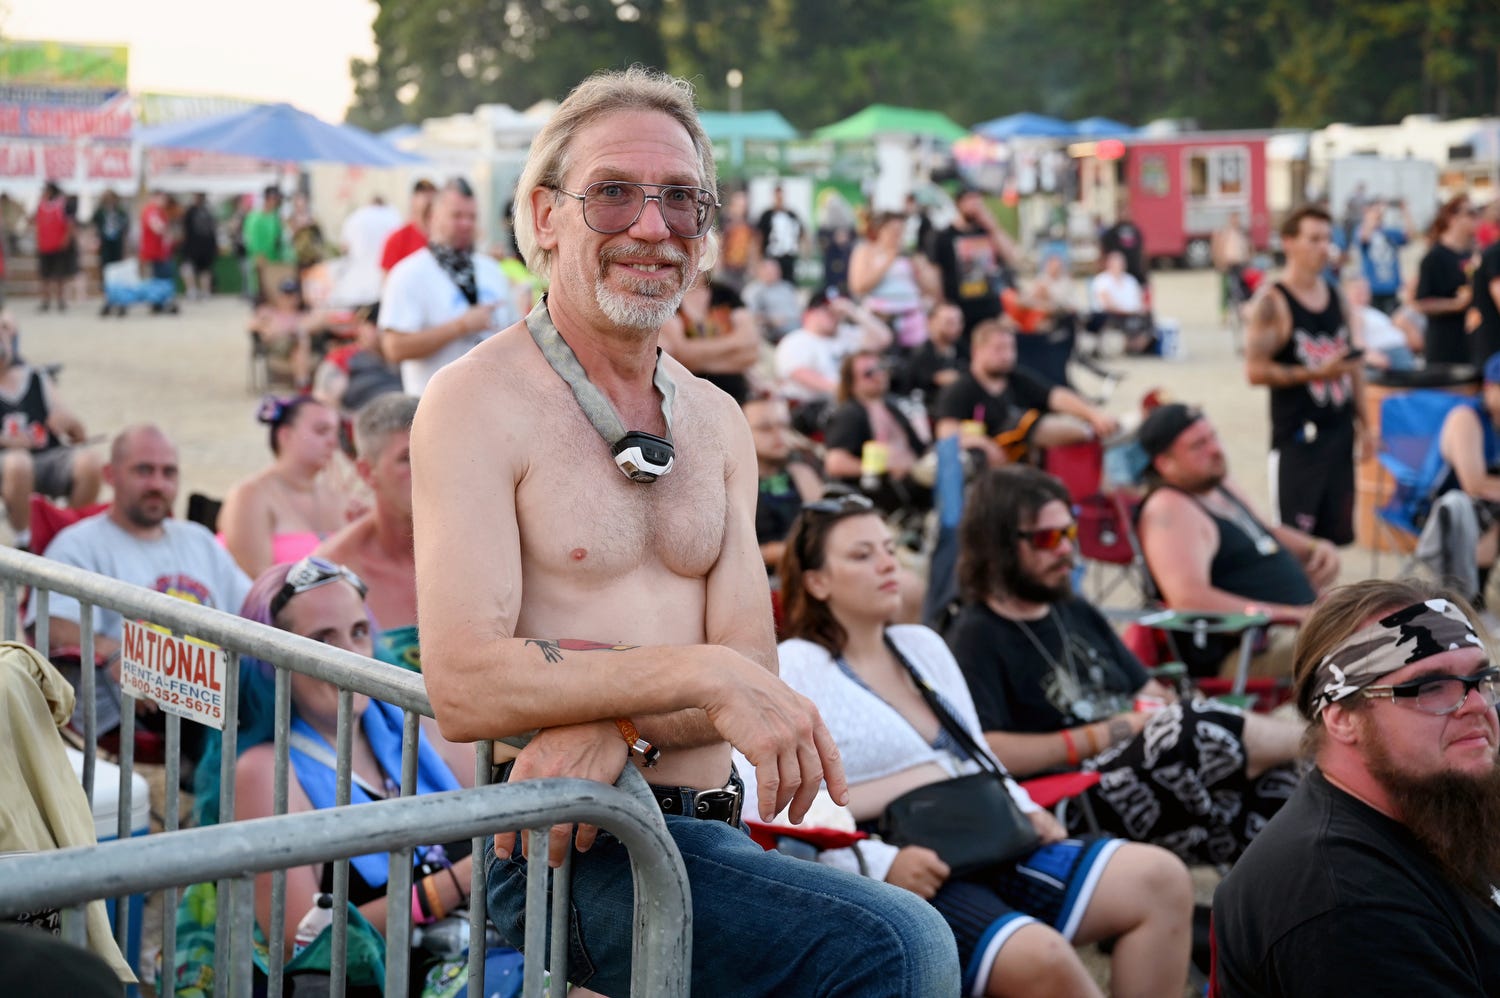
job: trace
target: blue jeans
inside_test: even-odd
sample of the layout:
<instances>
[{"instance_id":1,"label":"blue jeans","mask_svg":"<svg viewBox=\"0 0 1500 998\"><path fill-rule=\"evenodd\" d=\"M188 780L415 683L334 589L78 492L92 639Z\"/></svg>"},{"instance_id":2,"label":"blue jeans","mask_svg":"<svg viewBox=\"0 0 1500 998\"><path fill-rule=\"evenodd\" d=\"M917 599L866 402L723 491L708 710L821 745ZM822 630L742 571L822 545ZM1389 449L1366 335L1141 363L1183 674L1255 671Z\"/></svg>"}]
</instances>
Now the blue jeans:
<instances>
[{"instance_id":1,"label":"blue jeans","mask_svg":"<svg viewBox=\"0 0 1500 998\"><path fill-rule=\"evenodd\" d=\"M760 849L743 830L717 821L665 816L668 828L683 857L690 883L693 923L692 950L692 994L708 996L915 996L946 998L960 994L960 972L953 934L937 911L916 895L889 885ZM614 837L602 834L588 853L574 853L568 977L571 982L611 996L629 992L633 894L627 851ZM489 849L487 908L492 922L513 947L524 945L526 866L518 847L512 857L497 860Z\"/></svg>"}]
</instances>

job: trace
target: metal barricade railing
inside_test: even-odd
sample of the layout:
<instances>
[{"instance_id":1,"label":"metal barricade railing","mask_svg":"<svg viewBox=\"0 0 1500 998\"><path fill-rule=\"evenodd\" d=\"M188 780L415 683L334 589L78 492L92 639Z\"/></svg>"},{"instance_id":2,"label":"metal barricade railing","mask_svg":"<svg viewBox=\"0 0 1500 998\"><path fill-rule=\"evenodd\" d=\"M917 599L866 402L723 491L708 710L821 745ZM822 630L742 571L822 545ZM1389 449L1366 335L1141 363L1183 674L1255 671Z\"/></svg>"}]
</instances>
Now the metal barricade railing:
<instances>
[{"instance_id":1,"label":"metal barricade railing","mask_svg":"<svg viewBox=\"0 0 1500 998\"><path fill-rule=\"evenodd\" d=\"M689 894L672 841L656 811L621 790L582 780L560 779L478 788L263 818L52 852L0 859L0 918L37 908L75 905L100 897L117 897L168 886L224 879L231 883L219 916L231 926L231 939L237 953L228 991L235 998L251 994L250 958L253 874L383 850L409 849L436 836L454 839L525 828L532 837L529 862L533 876L546 867L546 834L537 827L557 822L586 822L610 830L628 849L638 896L632 970L632 995L687 995ZM534 976L529 965L524 994L540 994L540 960ZM563 981L554 974L552 993L562 995ZM72 932L81 930L81 918L68 920Z\"/></svg>"},{"instance_id":2,"label":"metal barricade railing","mask_svg":"<svg viewBox=\"0 0 1500 998\"><path fill-rule=\"evenodd\" d=\"M92 803L97 726L92 608L98 607L218 646L226 657L219 813L220 825L250 826L255 822L232 822L239 699L239 657L246 654L275 666L274 813L285 815L288 795L288 756L291 707L290 674L295 672L329 682L339 688L336 752L336 806L350 803L354 694L361 694L390 704L404 711L400 796L415 793L419 715L433 716L422 679L414 673L220 611L21 552L0 547L0 596L3 600L3 638L17 638L22 588L30 586L36 621L34 645L45 656L49 650L48 608L52 591L79 600L81 676L77 694L83 707L83 788ZM545 843L530 852L526 952L526 995L539 994L548 894ZM165 714L165 835L147 836L155 849L167 835L175 841L188 832L179 831L180 717ZM679 924L661 926L665 909L652 907L637 876L636 927L638 950L643 935L658 942L681 932L669 948L679 956L676 973L686 980L686 939L690 937L690 910ZM271 905L269 982L272 994L280 993L284 958L285 902L285 869L298 864L290 861L257 866L257 871L274 870ZM127 701L120 711L118 836L122 845L130 839L135 713ZM362 849L335 854L332 965L342 967L347 939L348 856L380 851L367 835ZM627 765L618 784L653 816L668 847L667 864L686 897L686 873L640 773ZM164 918L161 953L163 977L174 971L176 887L202 879L162 879ZM391 847L387 897L403 898L411 894L415 838ZM485 939L483 835L473 838L470 939ZM215 980L228 980L231 967L248 966L248 954L235 951L229 921L221 919L216 927ZM571 806L575 781L543 781L505 788L534 803L538 792L557 807ZM560 995L566 975L566 903L553 906L553 992ZM407 946L389 946L386 993L402 993L410 970ZM406 939L412 930L409 905L388 904L387 938ZM489 784L494 745L479 741L475 751L475 784ZM476 944L470 952L471 989L482 985L485 947ZM571 862L552 873L551 896L567 898ZM129 906L118 904L115 934L124 950L128 936ZM80 941L82 918L64 920L65 932ZM219 885L222 897L241 890L227 874ZM343 996L343 976L333 974L334 996ZM0 878L0 908L13 901ZM239 864L247 871L256 858L241 854ZM115 842L98 846L120 856ZM665 955L651 959L652 965L673 961ZM115 896L96 889L88 898ZM427 828L425 842L434 842L434 828ZM538 827L516 823L503 830ZM505 739L518 747L525 739Z\"/></svg>"}]
</instances>

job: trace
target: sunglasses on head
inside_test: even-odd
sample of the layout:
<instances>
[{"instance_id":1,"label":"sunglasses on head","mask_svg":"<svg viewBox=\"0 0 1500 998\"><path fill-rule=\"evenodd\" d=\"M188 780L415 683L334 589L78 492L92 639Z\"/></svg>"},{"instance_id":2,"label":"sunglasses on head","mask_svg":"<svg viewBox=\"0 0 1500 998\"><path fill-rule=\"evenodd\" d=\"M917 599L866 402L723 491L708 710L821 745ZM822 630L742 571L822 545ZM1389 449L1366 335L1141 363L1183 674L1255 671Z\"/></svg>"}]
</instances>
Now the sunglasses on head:
<instances>
[{"instance_id":1,"label":"sunglasses on head","mask_svg":"<svg viewBox=\"0 0 1500 998\"><path fill-rule=\"evenodd\" d=\"M1078 537L1078 526L1076 522L1070 522L1067 526L1032 530L1021 533L1021 538L1035 548L1049 551L1055 549L1065 540L1075 544Z\"/></svg>"},{"instance_id":2,"label":"sunglasses on head","mask_svg":"<svg viewBox=\"0 0 1500 998\"><path fill-rule=\"evenodd\" d=\"M367 587L359 577L348 568L317 557L309 556L295 563L289 570L285 581L269 603L270 618L274 621L292 598L297 595L341 579L353 586L363 600L367 594Z\"/></svg>"}]
</instances>

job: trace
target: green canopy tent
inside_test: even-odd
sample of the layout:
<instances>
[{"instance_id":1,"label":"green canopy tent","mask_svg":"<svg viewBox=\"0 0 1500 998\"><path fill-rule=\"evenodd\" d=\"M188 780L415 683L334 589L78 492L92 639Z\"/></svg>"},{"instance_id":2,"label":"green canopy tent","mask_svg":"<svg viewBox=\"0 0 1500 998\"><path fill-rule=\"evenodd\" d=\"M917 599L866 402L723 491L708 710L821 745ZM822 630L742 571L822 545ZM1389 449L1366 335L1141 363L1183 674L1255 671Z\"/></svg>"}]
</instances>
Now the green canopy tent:
<instances>
[{"instance_id":1,"label":"green canopy tent","mask_svg":"<svg viewBox=\"0 0 1500 998\"><path fill-rule=\"evenodd\" d=\"M798 137L797 131L779 112L772 110L760 110L739 112L699 111L699 118L710 140L715 142L736 140L769 142L792 140Z\"/></svg>"},{"instance_id":2,"label":"green canopy tent","mask_svg":"<svg viewBox=\"0 0 1500 998\"><path fill-rule=\"evenodd\" d=\"M865 141L881 135L912 135L950 142L965 137L970 132L940 112L878 104L874 104L849 117L814 131L814 138L838 142Z\"/></svg>"}]
</instances>

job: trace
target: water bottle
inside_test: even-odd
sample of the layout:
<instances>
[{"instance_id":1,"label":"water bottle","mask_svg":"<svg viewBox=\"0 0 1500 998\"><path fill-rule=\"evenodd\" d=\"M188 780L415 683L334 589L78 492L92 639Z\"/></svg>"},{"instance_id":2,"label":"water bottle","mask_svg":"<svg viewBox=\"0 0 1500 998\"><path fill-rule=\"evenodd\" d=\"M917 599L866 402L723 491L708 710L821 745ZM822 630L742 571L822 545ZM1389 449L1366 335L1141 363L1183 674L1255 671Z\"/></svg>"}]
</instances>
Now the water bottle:
<instances>
[{"instance_id":1,"label":"water bottle","mask_svg":"<svg viewBox=\"0 0 1500 998\"><path fill-rule=\"evenodd\" d=\"M294 957L310 944L332 921L333 899L332 895L316 891L312 898L313 903L297 926L294 943Z\"/></svg>"}]
</instances>

